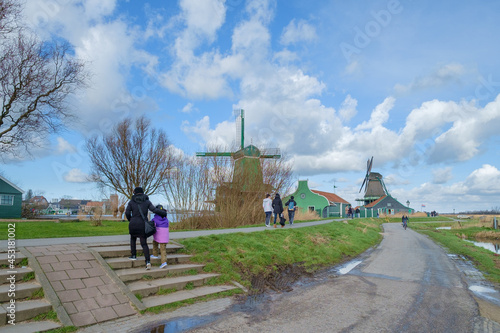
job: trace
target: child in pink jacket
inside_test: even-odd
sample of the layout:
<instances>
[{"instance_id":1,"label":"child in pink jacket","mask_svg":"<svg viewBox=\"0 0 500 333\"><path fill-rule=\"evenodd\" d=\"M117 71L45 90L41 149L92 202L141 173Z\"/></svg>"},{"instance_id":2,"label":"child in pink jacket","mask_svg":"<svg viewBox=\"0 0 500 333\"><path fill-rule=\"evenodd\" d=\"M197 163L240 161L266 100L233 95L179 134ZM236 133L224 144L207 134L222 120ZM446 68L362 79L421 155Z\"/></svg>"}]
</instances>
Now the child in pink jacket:
<instances>
[{"instance_id":1,"label":"child in pink jacket","mask_svg":"<svg viewBox=\"0 0 500 333\"><path fill-rule=\"evenodd\" d=\"M169 240L169 222L166 216L162 217L156 213L152 220L156 226L156 232L153 237L153 255L151 255L151 258L156 259L158 258L158 246L160 247L161 259L162 265L161 263L160 268L167 268L167 262L166 247ZM166 211L162 205L157 205L156 208Z\"/></svg>"}]
</instances>

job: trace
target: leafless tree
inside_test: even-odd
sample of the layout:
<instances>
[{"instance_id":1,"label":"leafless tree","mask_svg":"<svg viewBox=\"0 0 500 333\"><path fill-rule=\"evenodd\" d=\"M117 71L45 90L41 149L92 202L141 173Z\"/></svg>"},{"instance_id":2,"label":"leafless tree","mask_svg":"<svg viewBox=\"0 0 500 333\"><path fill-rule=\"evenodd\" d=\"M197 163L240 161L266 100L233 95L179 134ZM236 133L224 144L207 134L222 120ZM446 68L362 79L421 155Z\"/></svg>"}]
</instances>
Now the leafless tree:
<instances>
[{"instance_id":1,"label":"leafless tree","mask_svg":"<svg viewBox=\"0 0 500 333\"><path fill-rule=\"evenodd\" d=\"M210 177L209 162L207 159L191 157L186 155L175 158L175 164L172 170L164 184L164 192L169 206L175 209L177 220L181 220L194 214L198 214L209 209L210 203L211 175Z\"/></svg>"},{"instance_id":2,"label":"leafless tree","mask_svg":"<svg viewBox=\"0 0 500 333\"><path fill-rule=\"evenodd\" d=\"M273 191L280 194L283 198L289 192L294 180L293 177L293 166L289 158L286 154L282 153L280 158L276 159L261 159L261 163L262 167L264 182L266 184L270 184Z\"/></svg>"},{"instance_id":3,"label":"leafless tree","mask_svg":"<svg viewBox=\"0 0 500 333\"><path fill-rule=\"evenodd\" d=\"M0 115L0 153L20 154L29 151L34 145L38 145L42 138L63 128L65 123L74 117L70 103L68 98L79 89L87 85L88 76L84 63L72 57L70 45L54 41L49 42L40 40L23 25L19 18L22 8L17 0L0 0L0 98L2 102L2 109Z\"/></svg>"},{"instance_id":4,"label":"leafless tree","mask_svg":"<svg viewBox=\"0 0 500 333\"><path fill-rule=\"evenodd\" d=\"M173 163L172 149L164 131L152 128L150 120L143 116L134 121L128 118L118 123L109 134L103 134L99 136L95 136L87 140L86 146L91 162L92 171L90 176L92 181L101 186L110 188L128 198L132 196L134 188L138 186L143 187L145 193L150 195L158 192L171 171Z\"/></svg>"}]
</instances>

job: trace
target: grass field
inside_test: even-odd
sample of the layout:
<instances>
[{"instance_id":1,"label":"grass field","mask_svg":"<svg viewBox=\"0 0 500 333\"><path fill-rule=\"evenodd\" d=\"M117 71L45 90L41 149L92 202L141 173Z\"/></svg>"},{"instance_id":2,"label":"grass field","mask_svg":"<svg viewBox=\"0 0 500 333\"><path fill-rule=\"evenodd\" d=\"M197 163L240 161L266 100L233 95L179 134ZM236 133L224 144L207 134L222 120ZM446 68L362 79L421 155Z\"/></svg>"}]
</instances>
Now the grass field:
<instances>
[{"instance_id":1,"label":"grass field","mask_svg":"<svg viewBox=\"0 0 500 333\"><path fill-rule=\"evenodd\" d=\"M341 221L307 228L288 228L281 230L268 230L252 233L239 233L216 235L186 239L182 240L186 252L193 255L192 261L206 264L205 271L210 272L217 272L222 274L214 283L223 283L233 280L237 281L249 287L251 277L258 275L269 275L279 267L299 263L311 272L320 268L336 264L360 254L381 241L380 222L370 219L359 219L345 223Z\"/></svg>"}]
</instances>

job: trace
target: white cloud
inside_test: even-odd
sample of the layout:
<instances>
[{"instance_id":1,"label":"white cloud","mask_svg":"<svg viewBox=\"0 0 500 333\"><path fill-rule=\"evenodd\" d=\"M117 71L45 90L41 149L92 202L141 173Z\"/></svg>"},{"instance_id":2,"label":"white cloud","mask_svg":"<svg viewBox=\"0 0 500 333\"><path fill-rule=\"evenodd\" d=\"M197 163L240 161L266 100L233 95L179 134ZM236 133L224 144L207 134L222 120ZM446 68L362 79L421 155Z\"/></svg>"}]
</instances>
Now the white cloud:
<instances>
[{"instance_id":1,"label":"white cloud","mask_svg":"<svg viewBox=\"0 0 500 333\"><path fill-rule=\"evenodd\" d=\"M488 164L484 164L481 168L474 171L465 179L464 185L468 188L470 193L480 195L486 194L487 195L500 195L500 171L494 166Z\"/></svg>"},{"instance_id":2,"label":"white cloud","mask_svg":"<svg viewBox=\"0 0 500 333\"><path fill-rule=\"evenodd\" d=\"M194 110L195 110L193 103L190 102L188 103L182 108L181 112L186 113L190 113Z\"/></svg>"},{"instance_id":3,"label":"white cloud","mask_svg":"<svg viewBox=\"0 0 500 333\"><path fill-rule=\"evenodd\" d=\"M357 126L356 130L362 130L378 128L382 126L389 118L389 112L393 107L396 100L392 97L387 97L381 104L377 105L375 109L372 112L370 119Z\"/></svg>"},{"instance_id":4,"label":"white cloud","mask_svg":"<svg viewBox=\"0 0 500 333\"><path fill-rule=\"evenodd\" d=\"M353 118L356 115L357 111L356 109L357 105L357 100L353 98L348 94L342 104L339 111L339 114L344 122L346 122Z\"/></svg>"},{"instance_id":5,"label":"white cloud","mask_svg":"<svg viewBox=\"0 0 500 333\"><path fill-rule=\"evenodd\" d=\"M293 44L305 41L305 42L310 41L317 39L316 31L314 27L306 22L305 20L300 20L297 22L293 18L288 25L284 28L280 40L280 44L286 45Z\"/></svg>"},{"instance_id":6,"label":"white cloud","mask_svg":"<svg viewBox=\"0 0 500 333\"><path fill-rule=\"evenodd\" d=\"M90 181L88 180L89 176L79 169L75 168L73 168L64 174L63 177L64 181L72 183L86 183Z\"/></svg>"},{"instance_id":7,"label":"white cloud","mask_svg":"<svg viewBox=\"0 0 500 333\"><path fill-rule=\"evenodd\" d=\"M132 68L141 68L149 74L157 62L157 58L140 49L137 44L142 42L142 34L121 17L115 18L109 17L116 11L116 0L101 1L97 0L86 1L82 3L76 1L54 2L49 2L42 0L34 0L26 3L26 20L31 23L36 32L43 38L50 38L55 34L59 35L73 45L76 57L85 61L91 77L90 87L78 96L78 100L74 102L80 121L72 125L80 130L107 130L117 117L124 117L150 110L155 109L155 103L145 96L148 89L154 89L153 85L140 81L129 90L126 86L127 78Z\"/></svg>"},{"instance_id":8,"label":"white cloud","mask_svg":"<svg viewBox=\"0 0 500 333\"><path fill-rule=\"evenodd\" d=\"M445 168L433 170L433 184L443 184L448 182L448 181L452 179L452 169L451 167L447 167Z\"/></svg>"},{"instance_id":9,"label":"white cloud","mask_svg":"<svg viewBox=\"0 0 500 333\"><path fill-rule=\"evenodd\" d=\"M398 93L404 93L416 90L420 90L438 87L453 83L459 82L461 77L465 72L463 65L456 63L451 63L442 66L438 68L433 72L426 76L418 77L414 79L409 85L395 84L394 90Z\"/></svg>"},{"instance_id":10,"label":"white cloud","mask_svg":"<svg viewBox=\"0 0 500 333\"><path fill-rule=\"evenodd\" d=\"M71 144L63 138L61 137L57 137L57 143L56 152L57 154L74 153L77 151L76 147Z\"/></svg>"}]
</instances>

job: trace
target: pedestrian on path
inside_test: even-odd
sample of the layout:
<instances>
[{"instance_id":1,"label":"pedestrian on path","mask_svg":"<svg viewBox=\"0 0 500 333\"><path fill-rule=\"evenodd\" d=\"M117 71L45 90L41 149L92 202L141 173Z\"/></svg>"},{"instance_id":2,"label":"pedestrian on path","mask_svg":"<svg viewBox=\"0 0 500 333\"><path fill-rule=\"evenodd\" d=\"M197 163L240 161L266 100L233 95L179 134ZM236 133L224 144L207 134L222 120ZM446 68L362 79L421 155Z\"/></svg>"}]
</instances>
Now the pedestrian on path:
<instances>
[{"instance_id":1,"label":"pedestrian on path","mask_svg":"<svg viewBox=\"0 0 500 333\"><path fill-rule=\"evenodd\" d=\"M266 198L264 199L263 200L263 207L265 214L265 225L266 227L270 227L270 221L272 214L273 210L272 201L270 198L270 194L266 194Z\"/></svg>"},{"instance_id":2,"label":"pedestrian on path","mask_svg":"<svg viewBox=\"0 0 500 333\"><path fill-rule=\"evenodd\" d=\"M274 228L278 227L276 225L277 218L283 213L283 204L279 194L280 193L276 193L275 197L272 202L273 212L274 210Z\"/></svg>"},{"instance_id":3,"label":"pedestrian on path","mask_svg":"<svg viewBox=\"0 0 500 333\"><path fill-rule=\"evenodd\" d=\"M156 232L153 237L153 255L151 255L151 258L158 259L158 248L160 248L161 262L160 269L166 268L168 264L167 263L167 258L166 247L169 240L169 222L166 216L164 218L156 213L152 220L155 224L156 228ZM157 205L156 208L163 210L167 215L167 212L162 205Z\"/></svg>"},{"instance_id":4,"label":"pedestrian on path","mask_svg":"<svg viewBox=\"0 0 500 333\"><path fill-rule=\"evenodd\" d=\"M150 201L148 196L144 192L142 187L135 187L133 195L126 208L125 213L126 217L129 222L129 228L131 252L129 259L136 260L136 242L138 237L145 257L147 271L151 268L149 248L147 244L147 239L145 233L145 224L148 213L148 210L163 217L166 217L166 211L156 208Z\"/></svg>"},{"instance_id":5,"label":"pedestrian on path","mask_svg":"<svg viewBox=\"0 0 500 333\"><path fill-rule=\"evenodd\" d=\"M288 211L289 223L291 225L293 225L294 217L296 209L297 204L295 200L294 201L294 196L289 197L291 198L284 204L288 207Z\"/></svg>"}]
</instances>

